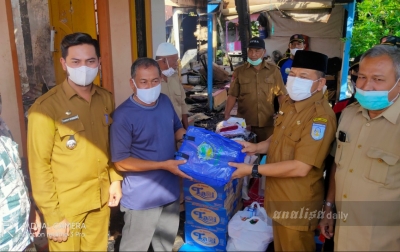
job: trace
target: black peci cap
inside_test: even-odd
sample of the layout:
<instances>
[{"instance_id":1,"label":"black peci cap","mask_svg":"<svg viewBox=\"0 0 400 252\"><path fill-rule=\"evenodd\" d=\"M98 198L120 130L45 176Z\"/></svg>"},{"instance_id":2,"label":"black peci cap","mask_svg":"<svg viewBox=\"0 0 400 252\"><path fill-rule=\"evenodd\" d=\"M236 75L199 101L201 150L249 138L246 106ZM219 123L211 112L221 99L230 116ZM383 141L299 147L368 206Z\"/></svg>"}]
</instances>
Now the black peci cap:
<instances>
[{"instance_id":1,"label":"black peci cap","mask_svg":"<svg viewBox=\"0 0 400 252\"><path fill-rule=\"evenodd\" d=\"M320 71L326 74L327 71L328 57L327 55L312 51L299 50L296 53L293 60L292 67L299 68L311 69L315 70Z\"/></svg>"}]
</instances>

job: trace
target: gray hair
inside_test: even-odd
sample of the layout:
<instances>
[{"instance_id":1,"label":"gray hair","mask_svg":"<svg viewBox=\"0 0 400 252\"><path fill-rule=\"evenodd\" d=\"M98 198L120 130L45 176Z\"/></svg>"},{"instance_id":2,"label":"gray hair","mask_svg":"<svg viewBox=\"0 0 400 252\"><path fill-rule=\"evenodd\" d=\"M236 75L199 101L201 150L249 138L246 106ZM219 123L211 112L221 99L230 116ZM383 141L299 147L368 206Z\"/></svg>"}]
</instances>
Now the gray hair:
<instances>
[{"instance_id":1,"label":"gray hair","mask_svg":"<svg viewBox=\"0 0 400 252\"><path fill-rule=\"evenodd\" d=\"M142 68L142 67L146 69L152 66L156 67L158 70L160 77L162 73L160 68L158 64L155 60L150 58L142 57L143 58L139 58L135 61L134 62L131 67L131 77L134 78L135 78L138 68Z\"/></svg>"},{"instance_id":2,"label":"gray hair","mask_svg":"<svg viewBox=\"0 0 400 252\"><path fill-rule=\"evenodd\" d=\"M400 78L400 49L395 46L387 45L376 45L364 53L361 57L360 63L366 57L370 58L377 57L385 55L389 56L391 59L395 70L395 74L396 80Z\"/></svg>"}]
</instances>

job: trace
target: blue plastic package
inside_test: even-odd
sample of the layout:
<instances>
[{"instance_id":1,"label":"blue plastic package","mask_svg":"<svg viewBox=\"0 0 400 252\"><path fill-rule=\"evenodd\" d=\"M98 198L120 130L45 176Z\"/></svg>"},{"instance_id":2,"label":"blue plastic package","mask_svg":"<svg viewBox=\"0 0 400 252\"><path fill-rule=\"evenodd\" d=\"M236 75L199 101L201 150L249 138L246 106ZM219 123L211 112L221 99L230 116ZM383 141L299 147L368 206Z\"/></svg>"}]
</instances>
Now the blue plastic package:
<instances>
[{"instance_id":1,"label":"blue plastic package","mask_svg":"<svg viewBox=\"0 0 400 252\"><path fill-rule=\"evenodd\" d=\"M246 154L241 152L242 147L239 143L202 128L190 126L188 129L183 142L179 150L176 154L175 160L181 160L186 159L187 161L184 165L179 165L179 169L196 180L212 186L222 186L229 182L233 172L237 169L228 165L228 162L232 162L243 163Z\"/></svg>"}]
</instances>

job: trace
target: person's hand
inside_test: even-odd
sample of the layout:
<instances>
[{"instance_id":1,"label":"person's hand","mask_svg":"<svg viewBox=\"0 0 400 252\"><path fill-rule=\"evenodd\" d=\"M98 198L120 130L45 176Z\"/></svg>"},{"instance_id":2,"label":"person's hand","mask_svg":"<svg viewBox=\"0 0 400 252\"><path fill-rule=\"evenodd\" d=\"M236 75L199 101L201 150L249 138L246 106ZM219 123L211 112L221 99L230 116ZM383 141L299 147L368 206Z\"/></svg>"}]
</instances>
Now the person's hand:
<instances>
[{"instance_id":1,"label":"person's hand","mask_svg":"<svg viewBox=\"0 0 400 252\"><path fill-rule=\"evenodd\" d=\"M30 225L30 232L34 237L38 237L39 233L40 235L42 223L41 222L40 216L38 212L34 207L32 207L31 208L29 221ZM33 204L31 205L33 206Z\"/></svg>"},{"instance_id":2,"label":"person's hand","mask_svg":"<svg viewBox=\"0 0 400 252\"><path fill-rule=\"evenodd\" d=\"M324 218L320 221L319 226L320 224L321 233L328 239L332 238L334 234L333 230L334 228L334 220L332 217L332 208L330 207L325 207L324 212ZM330 218L326 217L329 216L330 216Z\"/></svg>"},{"instance_id":3,"label":"person's hand","mask_svg":"<svg viewBox=\"0 0 400 252\"><path fill-rule=\"evenodd\" d=\"M257 154L257 144L252 143L244 141L236 141L243 146L242 152L247 154L248 155L253 155Z\"/></svg>"},{"instance_id":4,"label":"person's hand","mask_svg":"<svg viewBox=\"0 0 400 252\"><path fill-rule=\"evenodd\" d=\"M228 165L229 165L236 168L236 169L232 175L231 178L232 180L237 178L241 178L251 174L252 172L252 165L241 163L237 163L229 162Z\"/></svg>"},{"instance_id":5,"label":"person's hand","mask_svg":"<svg viewBox=\"0 0 400 252\"><path fill-rule=\"evenodd\" d=\"M193 180L193 178L181 171L178 166L179 165L186 163L186 160L169 160L162 162L162 167L166 170L180 177L185 178L191 180Z\"/></svg>"},{"instance_id":6,"label":"person's hand","mask_svg":"<svg viewBox=\"0 0 400 252\"><path fill-rule=\"evenodd\" d=\"M67 241L69 234L70 231L69 226L69 222L65 219L59 223L56 223L52 226L46 228L48 238L54 241L55 242L63 242Z\"/></svg>"},{"instance_id":7,"label":"person's hand","mask_svg":"<svg viewBox=\"0 0 400 252\"><path fill-rule=\"evenodd\" d=\"M224 117L224 121L227 121L231 116L229 114L225 114Z\"/></svg>"},{"instance_id":8,"label":"person's hand","mask_svg":"<svg viewBox=\"0 0 400 252\"><path fill-rule=\"evenodd\" d=\"M118 206L119 203L122 196L121 183L121 181L115 181L111 183L109 190L109 206L112 207Z\"/></svg>"}]
</instances>

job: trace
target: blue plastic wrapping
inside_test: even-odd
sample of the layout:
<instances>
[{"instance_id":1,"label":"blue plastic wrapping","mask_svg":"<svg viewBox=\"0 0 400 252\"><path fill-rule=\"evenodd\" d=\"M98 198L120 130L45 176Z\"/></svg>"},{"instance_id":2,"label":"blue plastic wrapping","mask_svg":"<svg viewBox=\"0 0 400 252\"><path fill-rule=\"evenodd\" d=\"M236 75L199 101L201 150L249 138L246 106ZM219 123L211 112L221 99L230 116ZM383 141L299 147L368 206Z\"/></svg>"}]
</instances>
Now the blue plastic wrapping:
<instances>
[{"instance_id":1,"label":"blue plastic wrapping","mask_svg":"<svg viewBox=\"0 0 400 252\"><path fill-rule=\"evenodd\" d=\"M212 186L222 186L229 182L233 173L236 168L229 166L227 162L232 162L243 163L246 154L241 152L242 147L239 143L202 128L190 126L188 129L183 142L179 150L176 154L175 160L180 160L187 159L186 163L182 165L179 165L179 169L196 180Z\"/></svg>"}]
</instances>

